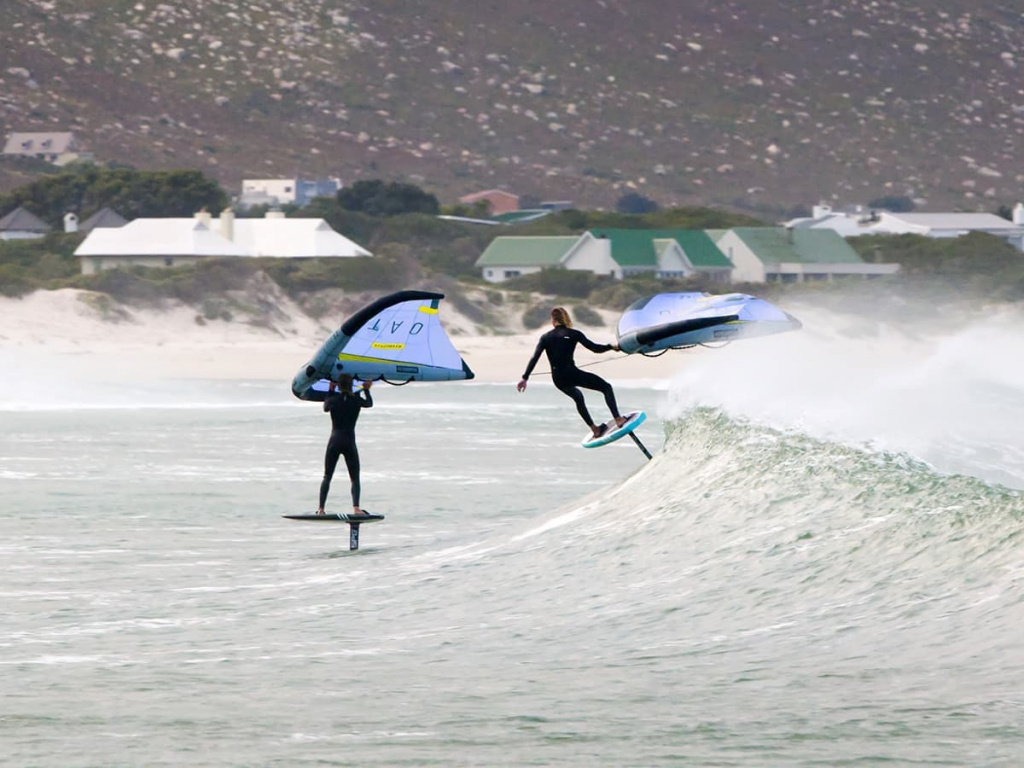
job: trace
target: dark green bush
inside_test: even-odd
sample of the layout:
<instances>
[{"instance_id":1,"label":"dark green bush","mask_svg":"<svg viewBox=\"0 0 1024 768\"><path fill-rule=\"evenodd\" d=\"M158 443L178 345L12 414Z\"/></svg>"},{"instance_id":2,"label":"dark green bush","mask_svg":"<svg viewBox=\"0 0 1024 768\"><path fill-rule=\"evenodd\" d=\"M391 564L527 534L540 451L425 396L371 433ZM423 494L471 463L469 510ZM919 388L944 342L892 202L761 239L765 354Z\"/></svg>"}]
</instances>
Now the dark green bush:
<instances>
[{"instance_id":1,"label":"dark green bush","mask_svg":"<svg viewBox=\"0 0 1024 768\"><path fill-rule=\"evenodd\" d=\"M523 313L522 320L524 327L531 330L538 328L550 323L551 315L551 306L547 305L533 305Z\"/></svg>"},{"instance_id":2,"label":"dark green bush","mask_svg":"<svg viewBox=\"0 0 1024 768\"><path fill-rule=\"evenodd\" d=\"M604 320L598 312L585 305L577 304L572 307L572 316L576 322L584 325L593 326L604 326Z\"/></svg>"},{"instance_id":3,"label":"dark green bush","mask_svg":"<svg viewBox=\"0 0 1024 768\"><path fill-rule=\"evenodd\" d=\"M509 280L506 284L511 290L521 290L574 298L585 298L598 288L612 283L613 279L608 276L600 276L583 270L569 270L561 268L551 268Z\"/></svg>"}]
</instances>

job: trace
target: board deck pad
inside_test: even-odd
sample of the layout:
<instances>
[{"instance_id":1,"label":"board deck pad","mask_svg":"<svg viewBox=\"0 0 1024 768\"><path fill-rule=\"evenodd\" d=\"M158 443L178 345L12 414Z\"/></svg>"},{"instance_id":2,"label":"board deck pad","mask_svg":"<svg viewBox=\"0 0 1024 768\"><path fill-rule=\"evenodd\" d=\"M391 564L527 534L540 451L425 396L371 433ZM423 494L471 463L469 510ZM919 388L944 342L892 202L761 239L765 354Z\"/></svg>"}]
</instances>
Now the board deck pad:
<instances>
[{"instance_id":1,"label":"board deck pad","mask_svg":"<svg viewBox=\"0 0 1024 768\"><path fill-rule=\"evenodd\" d=\"M329 513L322 515L314 514L281 515L286 519L303 521L345 523L358 524L376 522L386 519L383 515L369 513L365 515L354 515L350 513Z\"/></svg>"},{"instance_id":2,"label":"board deck pad","mask_svg":"<svg viewBox=\"0 0 1024 768\"><path fill-rule=\"evenodd\" d=\"M581 442L582 446L586 448L593 448L603 446L616 441L634 431L639 425L645 421L647 415L642 411L633 412L626 415L626 422L620 427L610 428L605 434L598 438L594 438L592 433L588 432ZM611 424L615 424L612 420Z\"/></svg>"}]
</instances>

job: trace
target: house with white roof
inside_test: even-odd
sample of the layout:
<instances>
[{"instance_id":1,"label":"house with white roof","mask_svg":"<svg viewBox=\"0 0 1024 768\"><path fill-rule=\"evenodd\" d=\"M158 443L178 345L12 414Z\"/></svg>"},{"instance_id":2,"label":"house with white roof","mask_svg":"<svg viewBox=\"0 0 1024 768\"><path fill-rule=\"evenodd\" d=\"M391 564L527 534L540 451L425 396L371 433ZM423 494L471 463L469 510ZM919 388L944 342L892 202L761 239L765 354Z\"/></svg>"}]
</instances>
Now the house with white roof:
<instances>
[{"instance_id":1,"label":"house with white roof","mask_svg":"<svg viewBox=\"0 0 1024 768\"><path fill-rule=\"evenodd\" d=\"M370 252L332 229L323 219L285 218L281 212L269 212L264 219L238 219L227 209L216 221L206 212L197 213L193 218L137 219L121 227L93 229L74 253L82 259L82 274L92 274L101 270L125 266L174 267L213 257L343 258L372 256Z\"/></svg>"},{"instance_id":2,"label":"house with white roof","mask_svg":"<svg viewBox=\"0 0 1024 768\"><path fill-rule=\"evenodd\" d=\"M798 230L831 230L844 237L874 234L915 234L936 238L958 237L973 232L981 232L1005 239L1019 250L1024 251L1024 204L1018 203L1014 208L1012 221L991 213L905 213L858 210L851 212L839 212L826 205L814 206L811 217L793 219L784 226Z\"/></svg>"}]
</instances>

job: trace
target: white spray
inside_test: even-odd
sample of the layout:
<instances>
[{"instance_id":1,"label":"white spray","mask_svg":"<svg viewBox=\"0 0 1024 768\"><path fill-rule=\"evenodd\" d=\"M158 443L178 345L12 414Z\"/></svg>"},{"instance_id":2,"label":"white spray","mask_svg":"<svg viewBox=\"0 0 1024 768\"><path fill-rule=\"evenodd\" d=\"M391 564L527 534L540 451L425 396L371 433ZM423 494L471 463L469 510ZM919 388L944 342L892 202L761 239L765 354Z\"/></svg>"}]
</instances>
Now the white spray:
<instances>
[{"instance_id":1,"label":"white spray","mask_svg":"<svg viewBox=\"0 0 1024 768\"><path fill-rule=\"evenodd\" d=\"M672 382L664 416L671 418L694 406L718 407L735 416L778 428L803 432L820 438L882 450L904 452L934 465L940 471L966 474L1024 489L1024 358L1020 355L1024 317L1010 308L949 330L931 333L897 324L806 309L796 314L806 324L801 332L736 343L722 350L692 350L682 373Z\"/></svg>"}]
</instances>

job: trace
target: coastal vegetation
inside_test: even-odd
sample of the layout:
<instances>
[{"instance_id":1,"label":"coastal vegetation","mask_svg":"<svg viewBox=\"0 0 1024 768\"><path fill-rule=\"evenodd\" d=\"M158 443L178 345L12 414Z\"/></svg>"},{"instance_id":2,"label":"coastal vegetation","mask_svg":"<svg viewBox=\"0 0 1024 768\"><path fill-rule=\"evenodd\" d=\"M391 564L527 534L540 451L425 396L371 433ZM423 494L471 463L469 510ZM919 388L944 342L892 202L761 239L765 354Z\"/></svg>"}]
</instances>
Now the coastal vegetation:
<instances>
[{"instance_id":1,"label":"coastal vegetation","mask_svg":"<svg viewBox=\"0 0 1024 768\"><path fill-rule=\"evenodd\" d=\"M511 292L529 307L531 296L544 295L585 313L594 308L621 309L640 297L661 291L705 290L722 292L723 286L696 279L659 279L647 274L619 280L580 271L551 269L510 280L497 288L482 281L474 263L493 238L502 235L572 235L599 228L711 229L769 224L731 211L697 207L656 209L643 215L612 211L565 210L514 228L485 226L437 218L437 198L416 186L376 180L356 183L332 198L318 198L304 208L286 208L287 216L320 218L375 253L372 259L211 259L175 268L131 267L82 276L74 251L85 234L56 232L37 239L0 242L0 295L17 297L34 291L71 287L91 290L129 304L152 304L172 299L207 308L226 292L242 290L255 279L269 279L285 294L311 309L324 304L309 298L323 291L367 292L396 290L413 285L442 285L471 314L486 322L486 307ZM1024 256L1001 239L980 233L958 238L936 239L913 235L857 237L848 241L867 262L900 262L902 273L880 280L803 284L732 285L729 289L773 297L813 294L891 297L914 294L941 301L974 297L1013 301L1024 300ZM217 210L228 205L226 193L199 172L149 172L80 166L0 196L0 214L20 204L57 227L69 208L88 214L107 205L130 215L188 216L203 208ZM528 308L523 320L529 326L544 314ZM466 297L472 293L478 297L476 310Z\"/></svg>"}]
</instances>

